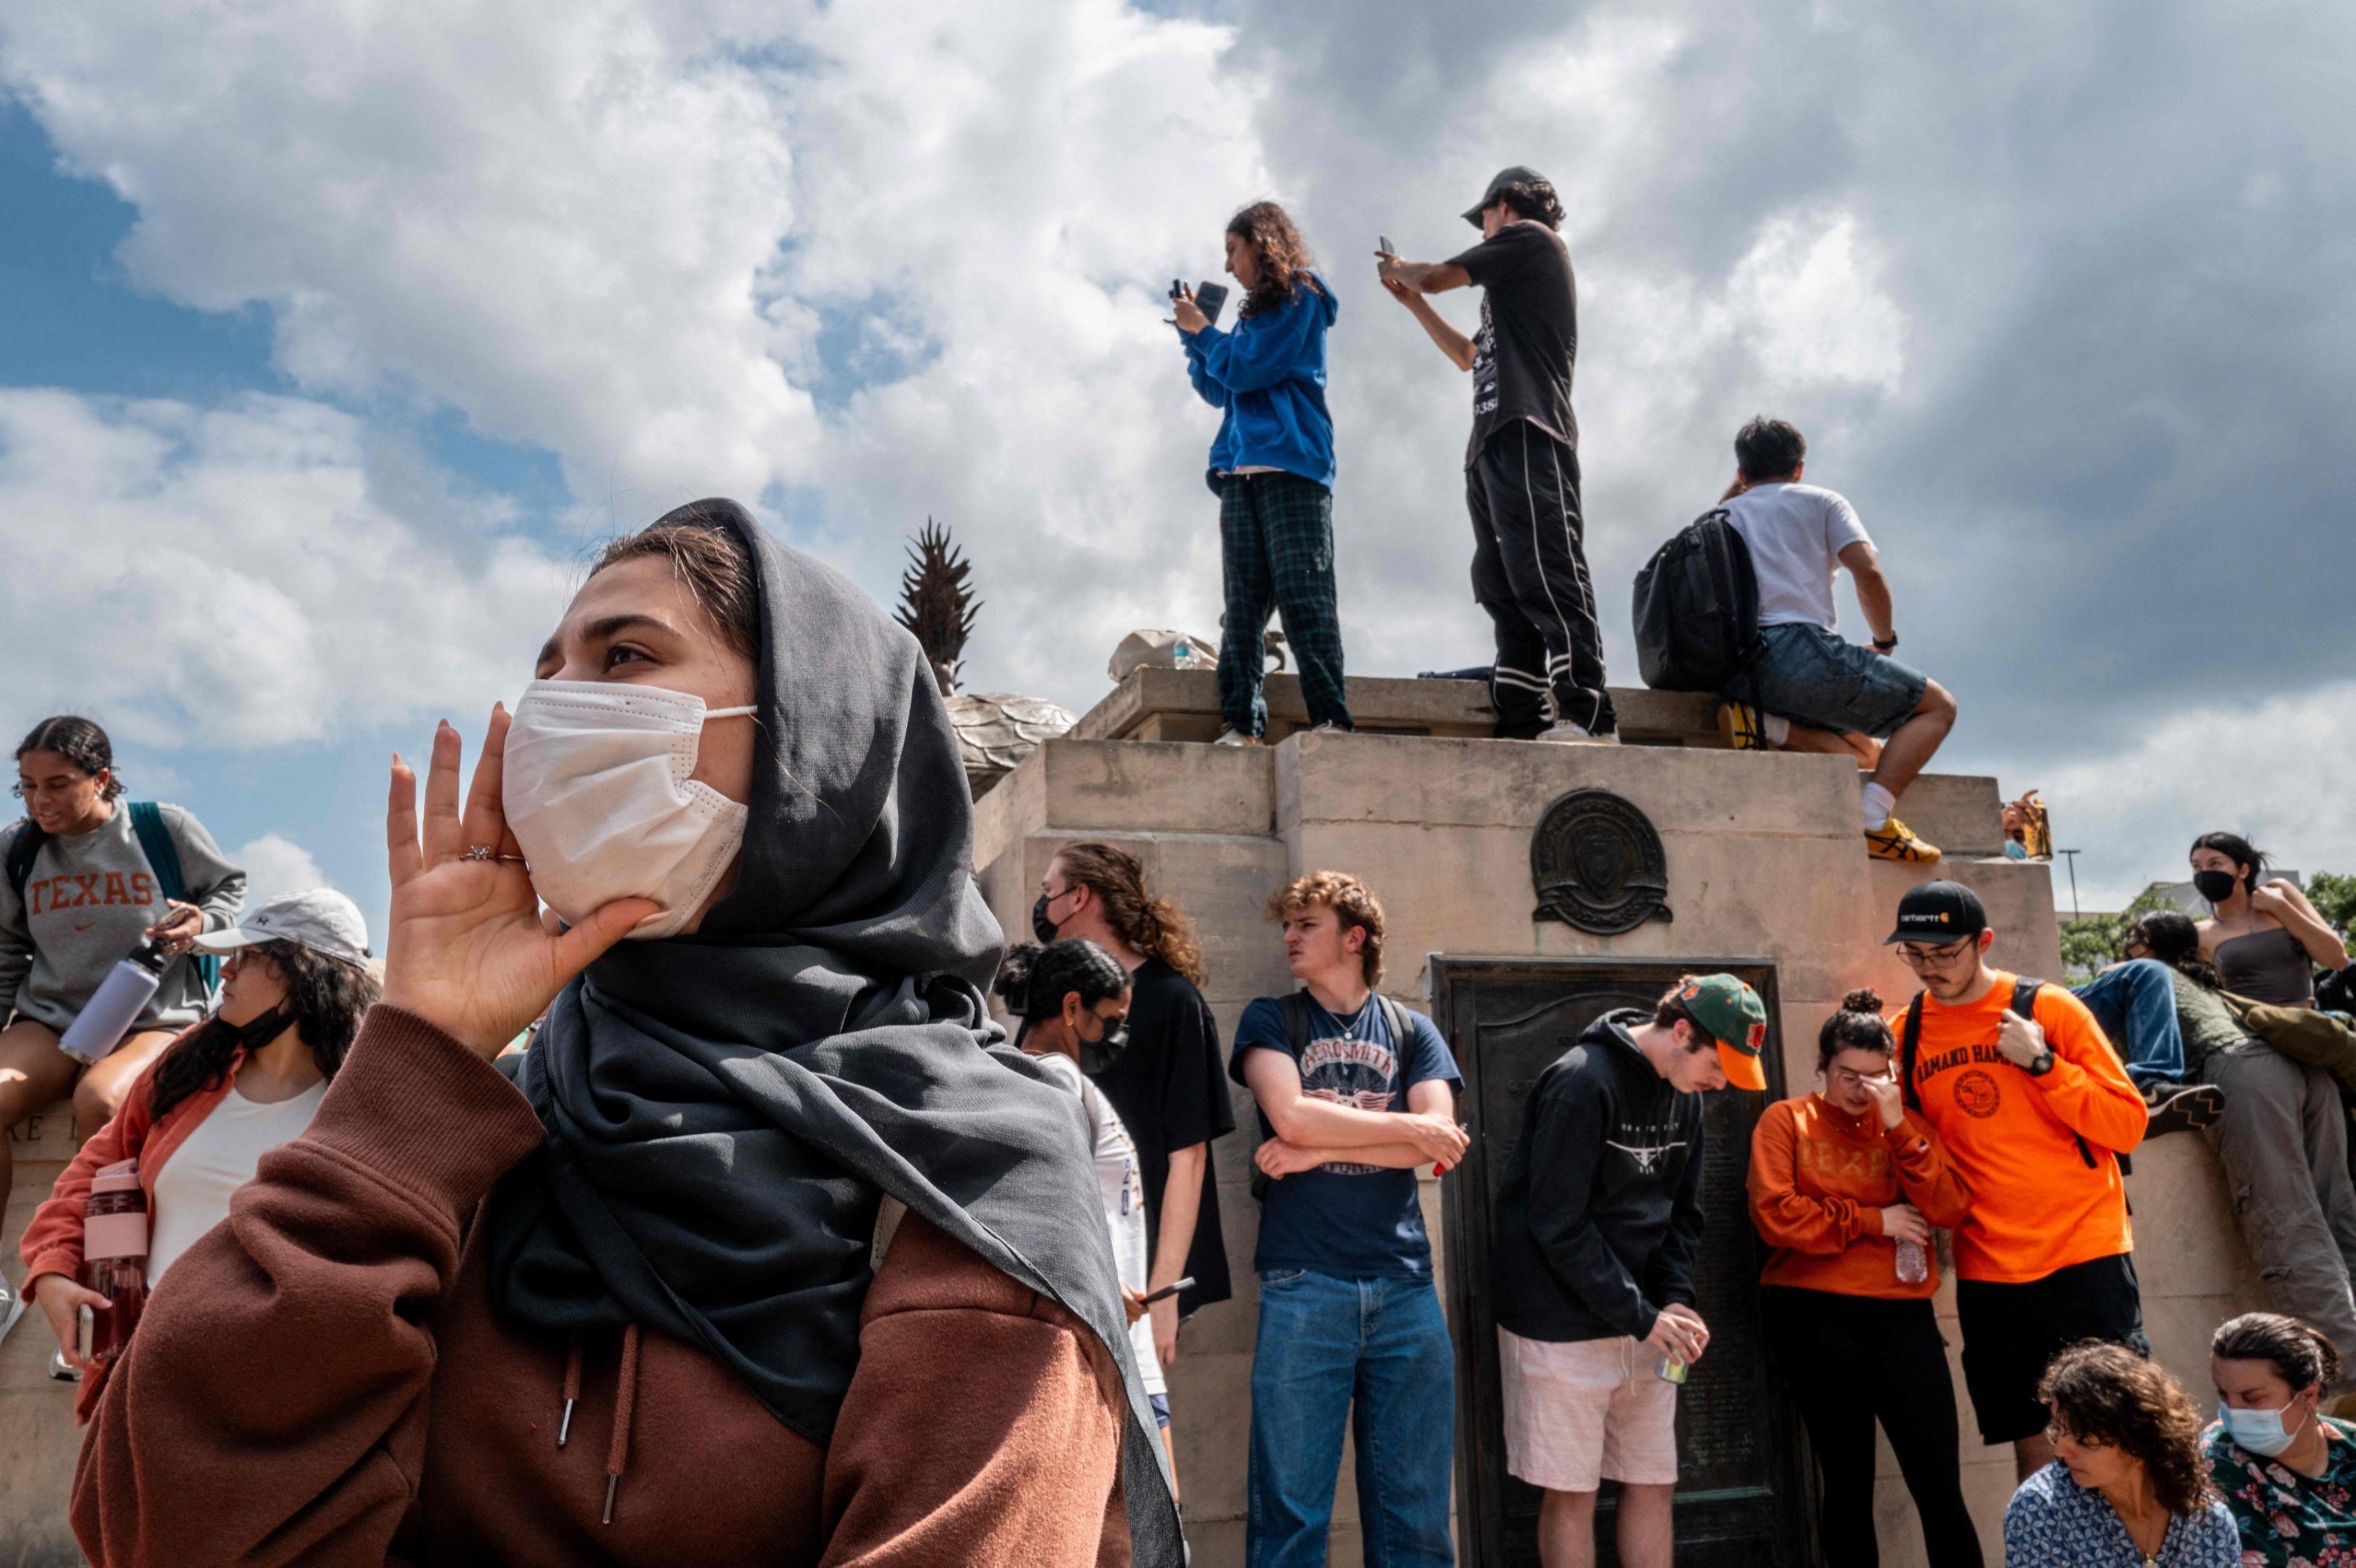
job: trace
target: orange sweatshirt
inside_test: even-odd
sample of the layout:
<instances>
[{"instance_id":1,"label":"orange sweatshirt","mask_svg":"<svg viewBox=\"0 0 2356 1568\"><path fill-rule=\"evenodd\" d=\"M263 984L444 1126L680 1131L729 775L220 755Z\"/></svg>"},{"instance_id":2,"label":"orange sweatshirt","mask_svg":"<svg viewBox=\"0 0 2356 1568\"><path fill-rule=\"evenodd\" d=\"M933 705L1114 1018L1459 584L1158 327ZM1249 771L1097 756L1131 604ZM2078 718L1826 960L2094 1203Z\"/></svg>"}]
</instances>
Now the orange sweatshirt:
<instances>
[{"instance_id":1,"label":"orange sweatshirt","mask_svg":"<svg viewBox=\"0 0 2356 1568\"><path fill-rule=\"evenodd\" d=\"M1915 1089L1925 1119L1971 1191L1971 1209L1954 1233L1954 1262L1960 1278L2002 1283L2030 1283L2070 1265L2131 1252L2132 1242L2117 1154L2132 1151L2144 1136L2148 1110L2086 1006L2063 987L2049 984L2039 992L2032 1009L2056 1058L2049 1073L2035 1078L2004 1056L1996 1044L2001 1020L2010 1006L2015 976L1999 971L1990 990L1975 1004L1950 1008L1926 997L1914 1072ZM1902 1040L1905 1008L1889 1014L1890 1028Z\"/></svg>"},{"instance_id":2,"label":"orange sweatshirt","mask_svg":"<svg viewBox=\"0 0 2356 1568\"><path fill-rule=\"evenodd\" d=\"M1748 1188L1754 1222L1772 1249L1761 1283L1850 1296L1900 1299L1928 1298L1937 1287L1936 1260L1926 1247L1927 1277L1912 1285L1897 1279L1894 1241L1882 1232L1880 1210L1901 1200L1912 1203L1933 1227L1952 1228L1961 1221L1970 1202L1969 1191L1918 1114L1907 1112L1897 1128L1884 1129L1872 1111L1851 1116L1815 1093L1774 1104L1764 1111L1753 1135Z\"/></svg>"}]
</instances>

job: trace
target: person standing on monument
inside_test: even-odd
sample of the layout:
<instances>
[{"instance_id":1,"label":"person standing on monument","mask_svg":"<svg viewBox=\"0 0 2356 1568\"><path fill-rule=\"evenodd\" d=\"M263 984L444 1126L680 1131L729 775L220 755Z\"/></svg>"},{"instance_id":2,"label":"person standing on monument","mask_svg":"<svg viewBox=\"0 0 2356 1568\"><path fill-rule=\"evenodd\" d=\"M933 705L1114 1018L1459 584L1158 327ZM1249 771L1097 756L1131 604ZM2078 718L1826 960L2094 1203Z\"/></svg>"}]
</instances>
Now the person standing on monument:
<instances>
[{"instance_id":1,"label":"person standing on monument","mask_svg":"<svg viewBox=\"0 0 2356 1568\"><path fill-rule=\"evenodd\" d=\"M1127 1048L1094 1078L1136 1141L1143 1177L1151 1272L1149 1292L1191 1277L1194 1285L1151 1307L1156 1354L1165 1368L1177 1359L1179 1324L1202 1306L1231 1298L1232 1290L1217 1200L1212 1143L1235 1130L1236 1122L1223 1068L1217 1023L1197 987L1207 977L1187 919L1174 904L1148 891L1140 859L1116 845L1092 840L1066 845L1048 862L1032 913L1033 933L1044 942L1080 937L1102 947L1131 976Z\"/></svg>"},{"instance_id":2,"label":"person standing on monument","mask_svg":"<svg viewBox=\"0 0 2356 1568\"><path fill-rule=\"evenodd\" d=\"M1704 1223L1699 1200L1705 1125L1701 1092L1728 1086L1764 1091L1765 1007L1756 993L1735 976L1683 976L1651 1009L1616 1008L1592 1022L1571 1049L1542 1072L1525 1103L1521 1133L1507 1159L1496 1201L1493 1261L1508 1471L1544 1490L1537 1531L1544 1568L1590 1568L1595 1561L1595 1506L1601 1478L1620 1482L1616 1547L1623 1568L1671 1568L1677 1387L1709 1344L1709 1329L1695 1307L1694 1265Z\"/></svg>"},{"instance_id":3,"label":"person standing on monument","mask_svg":"<svg viewBox=\"0 0 2356 1568\"><path fill-rule=\"evenodd\" d=\"M1753 1224L1772 1251L1761 1275L1766 1331L1807 1429L1822 1486L1818 1540L1826 1568L1874 1568L1879 1562L1874 1502L1877 1422L1885 1433L1910 1489L1931 1568L1983 1568L1978 1537L1962 1494L1956 1407L1946 1356L1932 1301L1939 1282L1930 1231L1959 1224L1971 1196L1919 1112L1907 1110L1891 1063L1896 1046L1875 991L1852 990L1819 1030L1820 1091L1768 1106L1753 1132L1748 1185Z\"/></svg>"},{"instance_id":4,"label":"person standing on monument","mask_svg":"<svg viewBox=\"0 0 2356 1568\"><path fill-rule=\"evenodd\" d=\"M1377 994L1386 923L1381 905L1365 884L1344 873L1320 871L1296 879L1269 900L1300 991L1251 1002L1239 1022L1230 1073L1255 1095L1262 1140L1254 1158L1268 1182L1255 1260L1260 1294L1252 1387L1246 1561L1255 1568L1323 1568L1344 1432L1354 1409L1359 1512L1372 1560L1392 1568L1451 1568L1456 1561L1449 1524L1454 1429L1454 1358L1418 1197L1417 1167L1458 1164L1469 1141L1454 1113L1462 1079L1445 1040L1430 1019Z\"/></svg>"},{"instance_id":5,"label":"person standing on monument","mask_svg":"<svg viewBox=\"0 0 2356 1568\"><path fill-rule=\"evenodd\" d=\"M1888 1019L1900 1041L1901 1083L1971 1191L1973 1204L1954 1235L1964 1375L1985 1444L2010 1443L2023 1480L2053 1459L2039 1381L2056 1351L2081 1339L2112 1340L2147 1354L2119 1156L2132 1151L2145 1136L2148 1109L2085 1005L2065 988L1991 968L1986 958L1995 936L1978 896L1955 881L1930 880L1901 898L1890 944L1924 988Z\"/></svg>"},{"instance_id":6,"label":"person standing on monument","mask_svg":"<svg viewBox=\"0 0 2356 1568\"><path fill-rule=\"evenodd\" d=\"M1225 611L1217 676L1224 727L1216 744L1258 744L1266 725L1264 633L1271 612L1280 613L1289 645L1299 657L1302 695L1312 727L1350 730L1333 565L1332 489L1336 473L1333 424L1326 402L1326 336L1339 308L1331 288L1312 269L1308 249L1286 211L1264 200L1237 210L1225 231L1226 269L1245 293L1233 330L1216 327L1181 285L1171 321L1180 331L1191 382L1203 400L1223 412L1209 454L1206 482L1221 502L1220 526Z\"/></svg>"},{"instance_id":7,"label":"person standing on monument","mask_svg":"<svg viewBox=\"0 0 2356 1568\"><path fill-rule=\"evenodd\" d=\"M1794 424L1761 416L1745 424L1734 440L1739 473L1719 503L1748 548L1758 587L1760 630L1767 651L1720 705L1720 730L1738 750L1782 749L1856 756L1870 772L1862 792L1863 827L1869 853L1878 859L1928 863L1942 855L1890 815L1897 797L1927 764L1955 722L1957 705L1946 689L1893 656L1899 643L1890 587L1879 568L1878 553L1849 502L1838 493L1802 483L1807 443ZM1838 636L1834 586L1838 569L1847 569L1873 640L1863 648Z\"/></svg>"},{"instance_id":8,"label":"person standing on monument","mask_svg":"<svg viewBox=\"0 0 2356 1568\"><path fill-rule=\"evenodd\" d=\"M1378 251L1378 277L1453 364L1472 375L1473 424L1463 465L1475 547L1472 571L1474 597L1494 624L1495 646L1491 691L1501 737L1560 741L1616 739L1616 717L1606 686L1601 634L1584 549L1578 432L1571 395L1577 345L1575 280L1567 247L1558 231L1566 214L1554 187L1533 169L1515 165L1496 174L1479 202L1462 216L1483 232L1482 242L1445 262L1412 262ZM1424 296L1475 284L1483 290L1479 334L1469 337L1439 315Z\"/></svg>"}]
</instances>

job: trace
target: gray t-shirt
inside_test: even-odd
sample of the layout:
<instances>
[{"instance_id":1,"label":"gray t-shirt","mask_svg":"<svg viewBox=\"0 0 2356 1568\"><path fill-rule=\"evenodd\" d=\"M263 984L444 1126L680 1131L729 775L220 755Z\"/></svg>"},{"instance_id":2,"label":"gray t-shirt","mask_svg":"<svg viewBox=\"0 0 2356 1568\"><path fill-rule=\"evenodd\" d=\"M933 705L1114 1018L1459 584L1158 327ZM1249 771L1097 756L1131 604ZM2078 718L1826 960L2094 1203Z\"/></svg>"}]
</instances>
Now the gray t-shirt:
<instances>
[{"instance_id":1,"label":"gray t-shirt","mask_svg":"<svg viewBox=\"0 0 2356 1568\"><path fill-rule=\"evenodd\" d=\"M63 1032L115 965L139 945L145 929L166 916L166 901L133 827L127 803L119 801L106 821L82 835L48 837L36 856L21 895L0 875L0 1021L13 1012ZM227 860L211 837L191 815L175 805L159 807L180 859L187 900L203 910L207 932L228 928L242 905L246 873ZM137 1029L181 1029L201 1018L209 998L192 956L168 964L154 997L133 1027ZM0 830L0 862L28 824L22 818Z\"/></svg>"}]
</instances>

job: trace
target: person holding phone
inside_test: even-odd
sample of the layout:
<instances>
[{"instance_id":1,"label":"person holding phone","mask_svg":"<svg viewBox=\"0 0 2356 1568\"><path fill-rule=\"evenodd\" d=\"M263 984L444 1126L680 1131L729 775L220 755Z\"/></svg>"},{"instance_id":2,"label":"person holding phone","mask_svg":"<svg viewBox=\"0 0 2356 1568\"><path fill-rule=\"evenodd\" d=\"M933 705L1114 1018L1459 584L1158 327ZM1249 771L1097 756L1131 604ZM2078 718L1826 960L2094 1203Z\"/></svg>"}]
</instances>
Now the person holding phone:
<instances>
[{"instance_id":1,"label":"person holding phone","mask_svg":"<svg viewBox=\"0 0 2356 1568\"><path fill-rule=\"evenodd\" d=\"M1761 1276L1767 1335L1806 1426L1822 1484L1819 1543L1826 1568L1871 1568L1879 1562L1874 1506L1877 1421L1888 1435L1915 1506L1931 1568L1979 1568L1984 1559L1962 1490L1957 1413L1948 1365L1932 1300L1939 1282L1930 1231L1960 1223L1971 1195L1921 1114L1907 1109L1891 1064L1896 1046L1875 991L1852 990L1819 1030L1820 1090L1768 1106L1754 1131L1749 1173L1750 1205L1758 1232L1772 1250Z\"/></svg>"},{"instance_id":2,"label":"person holding phone","mask_svg":"<svg viewBox=\"0 0 2356 1568\"><path fill-rule=\"evenodd\" d=\"M1075 1104L1005 1043L983 1002L1003 941L970 872L971 799L940 693L916 641L839 572L776 541L735 502L704 500L608 546L557 623L515 711L495 709L466 789L457 730L438 726L423 785L395 758L386 816L391 893L384 989L305 1135L266 1155L234 1211L172 1264L86 1426L71 1513L85 1554L113 1568L302 1561L613 1564L992 1562L1088 1568L1125 1535L1137 1568L1181 1568L1183 1547ZM884 1197L906 1208L876 1262ZM497 1061L544 1013L530 1049Z\"/></svg>"},{"instance_id":3,"label":"person holding phone","mask_svg":"<svg viewBox=\"0 0 2356 1568\"><path fill-rule=\"evenodd\" d=\"M1311 726L1350 730L1334 574L1332 493L1336 469L1333 424L1326 404L1326 336L1339 308L1331 288L1314 270L1305 242L1281 206L1263 200L1237 211L1225 230L1226 269L1245 293L1233 331L1219 329L1183 287L1175 298L1173 323L1180 331L1192 386L1223 415L1209 454L1205 481L1220 499L1225 627L1217 670L1223 727L1217 744L1258 744L1265 731L1264 634L1270 613L1280 613L1296 657Z\"/></svg>"}]
</instances>

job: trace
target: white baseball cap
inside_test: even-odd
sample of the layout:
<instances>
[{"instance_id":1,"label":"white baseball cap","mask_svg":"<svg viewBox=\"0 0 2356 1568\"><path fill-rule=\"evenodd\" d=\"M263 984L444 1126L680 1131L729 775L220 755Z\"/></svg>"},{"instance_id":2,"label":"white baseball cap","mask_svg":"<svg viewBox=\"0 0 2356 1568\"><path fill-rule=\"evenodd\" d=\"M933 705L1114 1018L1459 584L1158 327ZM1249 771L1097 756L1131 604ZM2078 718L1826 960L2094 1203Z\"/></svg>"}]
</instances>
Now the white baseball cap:
<instances>
[{"instance_id":1,"label":"white baseball cap","mask_svg":"<svg viewBox=\"0 0 2356 1568\"><path fill-rule=\"evenodd\" d=\"M364 964L369 958L366 924L360 911L348 897L329 888L317 888L279 897L245 914L236 926L198 936L193 944L203 951L222 955L253 944L275 941L290 942L349 964Z\"/></svg>"}]
</instances>

